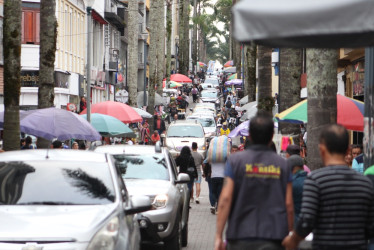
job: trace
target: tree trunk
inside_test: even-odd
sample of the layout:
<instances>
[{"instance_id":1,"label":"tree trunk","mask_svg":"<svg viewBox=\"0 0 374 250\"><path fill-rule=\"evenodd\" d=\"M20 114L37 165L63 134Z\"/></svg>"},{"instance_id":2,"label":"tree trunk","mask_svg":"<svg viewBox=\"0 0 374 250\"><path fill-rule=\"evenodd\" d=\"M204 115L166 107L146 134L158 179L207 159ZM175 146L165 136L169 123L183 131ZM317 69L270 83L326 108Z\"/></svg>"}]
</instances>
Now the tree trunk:
<instances>
[{"instance_id":1,"label":"tree trunk","mask_svg":"<svg viewBox=\"0 0 374 250\"><path fill-rule=\"evenodd\" d=\"M256 101L256 61L257 47L254 43L250 44L252 45L246 46L246 56L245 54L246 62L245 81L245 85L244 87L245 91L244 96L248 96L248 102L251 102Z\"/></svg>"},{"instance_id":2,"label":"tree trunk","mask_svg":"<svg viewBox=\"0 0 374 250\"><path fill-rule=\"evenodd\" d=\"M57 22L55 13L56 5L56 0L41 0L40 17L40 31L39 74L38 102L38 109L52 107L54 106L54 99L55 95L54 90L54 68L56 47L57 31ZM37 141L37 148L48 148L50 145L50 141L39 137Z\"/></svg>"},{"instance_id":3,"label":"tree trunk","mask_svg":"<svg viewBox=\"0 0 374 250\"><path fill-rule=\"evenodd\" d=\"M137 106L137 93L138 59L138 31L139 27L138 6L138 0L129 0L128 5L128 54L129 58L128 67L128 101L130 106Z\"/></svg>"},{"instance_id":4,"label":"tree trunk","mask_svg":"<svg viewBox=\"0 0 374 250\"><path fill-rule=\"evenodd\" d=\"M301 88L300 84L300 80L302 72L302 49L280 48L279 71L279 96L278 111L279 113L283 111L300 102L300 92ZM300 133L300 127L298 124L286 123L279 123L279 127L282 134L293 134L295 135Z\"/></svg>"},{"instance_id":5,"label":"tree trunk","mask_svg":"<svg viewBox=\"0 0 374 250\"><path fill-rule=\"evenodd\" d=\"M262 46L258 46L258 106L257 104L258 110L262 110L267 111L271 113L274 105L274 100L272 97L272 78L271 61L271 57L272 49L268 47Z\"/></svg>"},{"instance_id":6,"label":"tree trunk","mask_svg":"<svg viewBox=\"0 0 374 250\"><path fill-rule=\"evenodd\" d=\"M234 50L236 57L235 55L236 60L235 65L236 67L237 79L241 79L242 78L241 75L241 44L239 42L235 41L234 42Z\"/></svg>"},{"instance_id":7,"label":"tree trunk","mask_svg":"<svg viewBox=\"0 0 374 250\"><path fill-rule=\"evenodd\" d=\"M322 162L320 158L318 145L319 143L319 136L322 128L326 125L332 123L336 123L337 109L337 101L336 97L337 89L337 68L338 50L334 49L307 49L307 80L308 102L308 114L307 137L307 155L308 165L312 170L320 168L323 166Z\"/></svg>"},{"instance_id":8,"label":"tree trunk","mask_svg":"<svg viewBox=\"0 0 374 250\"><path fill-rule=\"evenodd\" d=\"M178 71L180 71L176 73L180 73L182 68L184 68L184 58L183 60L184 55L183 51L186 49L184 47L185 43L183 42L184 38L184 24L183 20L184 10L184 2L188 0L180 0L179 3L179 16L178 23L179 25L178 29L179 33L178 52Z\"/></svg>"},{"instance_id":9,"label":"tree trunk","mask_svg":"<svg viewBox=\"0 0 374 250\"><path fill-rule=\"evenodd\" d=\"M184 50L180 52L184 53L183 54L183 63L184 67L182 68L180 73L184 75L188 75L189 65L189 13L189 1L186 0L182 3L184 4L183 11L184 15L183 13L183 37L184 39L181 41L180 42L184 43Z\"/></svg>"},{"instance_id":10,"label":"tree trunk","mask_svg":"<svg viewBox=\"0 0 374 250\"><path fill-rule=\"evenodd\" d=\"M157 66L157 83L156 81L157 87L157 92L162 98L163 92L163 87L162 83L165 75L165 33L164 18L159 18L165 16L165 7L164 9L165 1L163 0L155 0L158 2L157 17L158 15L157 22L157 33L158 39L157 37L158 42L157 44L158 48L157 51L157 61L158 59Z\"/></svg>"},{"instance_id":11,"label":"tree trunk","mask_svg":"<svg viewBox=\"0 0 374 250\"><path fill-rule=\"evenodd\" d=\"M161 46L160 40L161 36L159 35L160 31L160 20L163 20L160 13L163 8L159 7L163 5L163 0L152 0L150 4L150 42L148 58L149 66L149 88L148 112L153 115L155 111L154 109L155 105L155 87L158 86L158 77L160 68L164 66L160 63L160 55L159 51ZM153 124L154 120L153 117L149 123L149 128L152 133L153 131ZM161 87L162 90L162 84Z\"/></svg>"},{"instance_id":12,"label":"tree trunk","mask_svg":"<svg viewBox=\"0 0 374 250\"><path fill-rule=\"evenodd\" d=\"M195 73L196 73L195 68L197 68L197 24L196 20L197 16L197 0L193 0L193 9L194 7L193 16L194 20L193 24L193 28L192 45L192 72Z\"/></svg>"},{"instance_id":13,"label":"tree trunk","mask_svg":"<svg viewBox=\"0 0 374 250\"><path fill-rule=\"evenodd\" d=\"M4 3L3 43L4 53L4 105L5 109L4 116L4 125L3 148L5 151L18 150L20 149L20 126L19 109L20 87L20 78L21 66L20 62L21 44L21 0L5 0Z\"/></svg>"},{"instance_id":14,"label":"tree trunk","mask_svg":"<svg viewBox=\"0 0 374 250\"><path fill-rule=\"evenodd\" d=\"M166 29L166 33L167 43L166 41L167 55L166 70L165 75L168 82L170 80L171 70L171 42L172 24L172 3L173 2L169 1L167 3L167 16Z\"/></svg>"}]
</instances>

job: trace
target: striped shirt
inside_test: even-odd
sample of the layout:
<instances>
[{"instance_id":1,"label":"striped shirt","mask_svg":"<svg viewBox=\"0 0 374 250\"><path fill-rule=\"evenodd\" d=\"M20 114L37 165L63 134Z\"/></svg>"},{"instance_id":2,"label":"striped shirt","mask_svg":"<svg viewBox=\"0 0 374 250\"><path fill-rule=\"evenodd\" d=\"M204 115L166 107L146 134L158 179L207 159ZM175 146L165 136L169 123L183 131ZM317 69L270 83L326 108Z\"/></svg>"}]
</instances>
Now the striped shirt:
<instances>
[{"instance_id":1,"label":"striped shirt","mask_svg":"<svg viewBox=\"0 0 374 250\"><path fill-rule=\"evenodd\" d=\"M348 166L329 166L317 170L310 173L304 183L301 213L299 221L296 227L296 231L298 235L305 237L313 230L313 249L347 249L351 250L358 249L367 249L367 241L373 232L372 227L374 219L374 193L371 181L366 177L349 168Z\"/></svg>"}]
</instances>

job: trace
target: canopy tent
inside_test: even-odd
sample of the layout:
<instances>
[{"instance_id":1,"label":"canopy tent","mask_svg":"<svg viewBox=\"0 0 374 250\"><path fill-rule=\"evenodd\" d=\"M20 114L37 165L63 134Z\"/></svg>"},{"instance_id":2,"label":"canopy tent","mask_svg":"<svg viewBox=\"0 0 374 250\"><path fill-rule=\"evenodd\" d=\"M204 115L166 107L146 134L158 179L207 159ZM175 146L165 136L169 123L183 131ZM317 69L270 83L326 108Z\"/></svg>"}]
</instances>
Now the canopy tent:
<instances>
[{"instance_id":1,"label":"canopy tent","mask_svg":"<svg viewBox=\"0 0 374 250\"><path fill-rule=\"evenodd\" d=\"M357 47L371 46L374 45L374 2L371 0L333 0L325 1L305 0L301 1L297 0L286 0L282 1L272 0L264 0L253 4L252 0L242 0L235 5L232 9L233 15L233 30L234 36L240 43L248 43L252 41L258 44L266 45L272 47L297 47L301 48L310 47L330 48Z\"/></svg>"}]
</instances>

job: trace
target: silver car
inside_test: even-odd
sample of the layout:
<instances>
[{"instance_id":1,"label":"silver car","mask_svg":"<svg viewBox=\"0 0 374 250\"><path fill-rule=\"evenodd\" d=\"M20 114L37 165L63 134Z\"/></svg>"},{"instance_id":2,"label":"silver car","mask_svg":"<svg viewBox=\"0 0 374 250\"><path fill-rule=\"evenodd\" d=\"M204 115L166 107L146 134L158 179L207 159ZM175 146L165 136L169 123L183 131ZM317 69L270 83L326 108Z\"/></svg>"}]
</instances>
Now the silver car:
<instances>
[{"instance_id":1,"label":"silver car","mask_svg":"<svg viewBox=\"0 0 374 250\"><path fill-rule=\"evenodd\" d=\"M116 161L116 164L120 169L130 195L146 195L152 200L153 209L145 212L138 215L138 219L141 230L142 243L156 243L163 242L167 249L179 250L182 246L186 246L188 242L189 193L186 183L190 180L188 174L178 174L174 160L166 148L161 148L160 143L155 146L137 145L110 145L98 147L94 151L104 153L110 153Z\"/></svg>"},{"instance_id":2,"label":"silver car","mask_svg":"<svg viewBox=\"0 0 374 250\"><path fill-rule=\"evenodd\" d=\"M0 205L0 249L44 250L55 249L86 249L90 250L99 249L131 249L139 249L140 236L138 224L133 214L150 209L150 201L146 196L130 199L122 178L118 176L119 171L107 155L90 152L70 150L24 150L2 153L0 157L0 182L1 186Z\"/></svg>"}]
</instances>

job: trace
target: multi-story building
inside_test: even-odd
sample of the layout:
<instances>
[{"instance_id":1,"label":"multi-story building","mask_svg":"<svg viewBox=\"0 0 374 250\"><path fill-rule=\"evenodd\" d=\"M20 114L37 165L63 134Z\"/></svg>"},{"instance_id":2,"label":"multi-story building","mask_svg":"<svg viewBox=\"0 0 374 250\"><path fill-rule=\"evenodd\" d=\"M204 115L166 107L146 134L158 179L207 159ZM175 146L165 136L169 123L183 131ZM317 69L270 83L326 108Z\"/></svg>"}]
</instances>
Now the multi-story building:
<instances>
[{"instance_id":1,"label":"multi-story building","mask_svg":"<svg viewBox=\"0 0 374 250\"><path fill-rule=\"evenodd\" d=\"M86 28L85 7L83 0L56 0L56 14L58 25L58 29L56 49L55 71L54 75L55 79L55 98L54 103L57 108L66 108L69 103L79 104L80 89L82 89L85 70L85 32ZM39 49L40 39L39 35L40 29L40 0L28 0L22 2L22 35L21 58L21 90L20 103L21 109L36 109L38 100L39 68Z\"/></svg>"}]
</instances>

